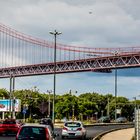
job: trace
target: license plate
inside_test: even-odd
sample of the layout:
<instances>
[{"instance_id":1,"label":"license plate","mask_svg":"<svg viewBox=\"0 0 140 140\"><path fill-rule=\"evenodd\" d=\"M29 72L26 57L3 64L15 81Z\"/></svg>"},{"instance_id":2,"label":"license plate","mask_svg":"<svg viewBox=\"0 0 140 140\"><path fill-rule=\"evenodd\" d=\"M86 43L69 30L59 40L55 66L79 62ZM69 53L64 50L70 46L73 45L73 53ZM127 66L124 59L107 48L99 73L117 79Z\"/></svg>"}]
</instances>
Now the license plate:
<instances>
[{"instance_id":1,"label":"license plate","mask_svg":"<svg viewBox=\"0 0 140 140\"><path fill-rule=\"evenodd\" d=\"M73 131L68 131L68 133L76 133Z\"/></svg>"},{"instance_id":2,"label":"license plate","mask_svg":"<svg viewBox=\"0 0 140 140\"><path fill-rule=\"evenodd\" d=\"M76 134L74 133L70 133L68 134L74 136Z\"/></svg>"}]
</instances>

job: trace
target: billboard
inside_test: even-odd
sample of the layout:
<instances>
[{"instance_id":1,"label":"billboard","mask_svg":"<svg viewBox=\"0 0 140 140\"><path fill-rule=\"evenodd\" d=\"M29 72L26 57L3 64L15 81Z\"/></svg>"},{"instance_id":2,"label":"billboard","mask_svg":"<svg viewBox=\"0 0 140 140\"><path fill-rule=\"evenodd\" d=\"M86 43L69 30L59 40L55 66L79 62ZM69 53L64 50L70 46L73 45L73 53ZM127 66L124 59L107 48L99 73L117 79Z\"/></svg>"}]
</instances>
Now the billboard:
<instances>
[{"instance_id":1,"label":"billboard","mask_svg":"<svg viewBox=\"0 0 140 140\"><path fill-rule=\"evenodd\" d=\"M13 111L14 110L16 112L20 112L21 110L21 100L17 99L12 100L8 99L2 99L4 100L0 100L0 112L6 112ZM10 102L11 103L11 111L10 109Z\"/></svg>"}]
</instances>

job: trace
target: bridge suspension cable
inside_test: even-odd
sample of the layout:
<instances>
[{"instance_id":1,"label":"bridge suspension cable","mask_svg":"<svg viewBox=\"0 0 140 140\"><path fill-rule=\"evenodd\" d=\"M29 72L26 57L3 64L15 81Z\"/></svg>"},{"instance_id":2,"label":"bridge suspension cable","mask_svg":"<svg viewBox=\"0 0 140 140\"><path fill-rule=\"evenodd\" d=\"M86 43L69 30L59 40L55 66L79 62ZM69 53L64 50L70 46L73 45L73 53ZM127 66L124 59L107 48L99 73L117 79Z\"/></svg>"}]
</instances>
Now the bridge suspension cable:
<instances>
[{"instance_id":1,"label":"bridge suspension cable","mask_svg":"<svg viewBox=\"0 0 140 140\"><path fill-rule=\"evenodd\" d=\"M0 68L20 67L22 66L44 64L49 64L53 63L54 53L54 42L49 42L49 41L33 37L20 32L9 27L4 25L5 24L0 23ZM56 47L57 51L56 62L60 62L63 63L69 61L76 61L97 58L102 59L100 58L115 56L115 53L118 52L117 56L137 54L140 53L140 48L139 46L120 48L99 48L85 47L68 45L57 43ZM134 63L138 63L137 57L132 59L137 62ZM124 62L126 62L122 59L118 60ZM51 69L51 67L48 68ZM107 62L110 63L112 62Z\"/></svg>"}]
</instances>

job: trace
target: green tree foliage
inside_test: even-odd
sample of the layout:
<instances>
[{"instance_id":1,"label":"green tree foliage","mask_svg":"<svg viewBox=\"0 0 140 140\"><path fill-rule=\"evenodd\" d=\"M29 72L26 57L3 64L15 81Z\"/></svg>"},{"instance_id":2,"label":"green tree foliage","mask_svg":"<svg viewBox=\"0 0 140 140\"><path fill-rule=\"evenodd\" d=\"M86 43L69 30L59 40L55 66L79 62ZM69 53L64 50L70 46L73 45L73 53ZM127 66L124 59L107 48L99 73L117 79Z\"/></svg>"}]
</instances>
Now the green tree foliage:
<instances>
[{"instance_id":1,"label":"green tree foliage","mask_svg":"<svg viewBox=\"0 0 140 140\"><path fill-rule=\"evenodd\" d=\"M1 99L5 98L5 99L9 98L9 92L5 89L0 89L0 97Z\"/></svg>"},{"instance_id":2,"label":"green tree foliage","mask_svg":"<svg viewBox=\"0 0 140 140\"><path fill-rule=\"evenodd\" d=\"M85 93L78 96L72 95L71 93L67 93L62 95L57 95L55 99L55 115L57 119L61 119L65 117L69 119L71 119L73 114L78 120L82 115L84 120L85 119L93 117L98 116L98 118L102 115L106 116L109 108L109 113L111 118L114 118L115 102L115 97L111 94L102 95L98 93L92 93ZM28 107L27 113L26 115L27 119L31 114L33 116L31 117L37 116L37 118L44 117L48 115L48 105L49 95L44 93L40 93L38 90L34 89L34 90L27 89L23 90L17 90L13 93L16 98L21 100L21 112L17 113L17 117L19 118L23 118L22 110L26 104ZM128 119L132 119L133 114L134 112L135 102L133 101L129 101L127 98L123 97L117 97L116 101L117 103L117 108L122 110L120 115L127 117ZM3 97L7 99L9 99L9 92L5 89L0 89L0 98L2 99ZM51 107L51 115L52 113L53 94L51 94L50 97L51 103L50 101ZM42 113L41 108L47 108ZM140 104L140 101L137 101L137 104Z\"/></svg>"}]
</instances>

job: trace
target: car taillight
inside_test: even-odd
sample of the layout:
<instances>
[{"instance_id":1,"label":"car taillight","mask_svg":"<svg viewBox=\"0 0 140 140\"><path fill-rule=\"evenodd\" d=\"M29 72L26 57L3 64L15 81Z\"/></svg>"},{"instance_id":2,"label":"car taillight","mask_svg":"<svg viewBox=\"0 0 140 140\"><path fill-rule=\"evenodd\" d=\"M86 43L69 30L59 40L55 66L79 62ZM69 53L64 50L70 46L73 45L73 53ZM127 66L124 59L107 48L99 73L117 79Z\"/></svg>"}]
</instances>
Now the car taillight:
<instances>
[{"instance_id":1,"label":"car taillight","mask_svg":"<svg viewBox=\"0 0 140 140\"><path fill-rule=\"evenodd\" d=\"M66 127L62 127L64 128L62 129L67 131L68 129Z\"/></svg>"},{"instance_id":2,"label":"car taillight","mask_svg":"<svg viewBox=\"0 0 140 140\"><path fill-rule=\"evenodd\" d=\"M49 140L49 133L47 127L46 130L46 140Z\"/></svg>"},{"instance_id":3,"label":"car taillight","mask_svg":"<svg viewBox=\"0 0 140 140\"><path fill-rule=\"evenodd\" d=\"M22 128L19 128L19 129L16 136L16 140L18 140L18 137L20 132Z\"/></svg>"},{"instance_id":4,"label":"car taillight","mask_svg":"<svg viewBox=\"0 0 140 140\"><path fill-rule=\"evenodd\" d=\"M82 129L83 128L78 128L77 131L81 131Z\"/></svg>"}]
</instances>

